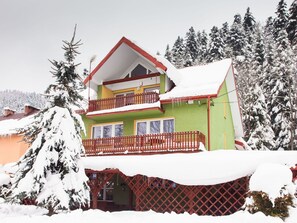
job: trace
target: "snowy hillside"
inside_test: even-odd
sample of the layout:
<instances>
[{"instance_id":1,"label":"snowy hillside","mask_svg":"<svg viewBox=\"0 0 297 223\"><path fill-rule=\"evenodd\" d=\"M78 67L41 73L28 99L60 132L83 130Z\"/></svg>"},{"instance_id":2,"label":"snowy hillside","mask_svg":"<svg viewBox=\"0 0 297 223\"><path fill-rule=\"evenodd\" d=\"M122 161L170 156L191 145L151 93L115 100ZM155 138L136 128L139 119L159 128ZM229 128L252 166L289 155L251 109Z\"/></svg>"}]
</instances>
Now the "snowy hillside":
<instances>
[{"instance_id":1,"label":"snowy hillside","mask_svg":"<svg viewBox=\"0 0 297 223\"><path fill-rule=\"evenodd\" d=\"M45 100L44 99L40 94L23 92L16 90L7 90L3 91L0 91L0 112L2 111L4 107L9 107L12 109L16 110L16 112L23 112L24 106L25 104L29 104L34 106L38 108L43 108L45 104Z\"/></svg>"}]
</instances>

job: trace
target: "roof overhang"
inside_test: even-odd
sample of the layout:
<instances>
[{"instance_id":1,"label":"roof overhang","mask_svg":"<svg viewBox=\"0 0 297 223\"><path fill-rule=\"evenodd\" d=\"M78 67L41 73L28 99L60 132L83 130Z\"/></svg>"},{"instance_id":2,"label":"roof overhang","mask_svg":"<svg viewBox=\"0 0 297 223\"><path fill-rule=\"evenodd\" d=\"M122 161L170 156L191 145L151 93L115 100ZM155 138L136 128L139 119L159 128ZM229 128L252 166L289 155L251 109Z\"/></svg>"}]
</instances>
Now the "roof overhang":
<instances>
[{"instance_id":1,"label":"roof overhang","mask_svg":"<svg viewBox=\"0 0 297 223\"><path fill-rule=\"evenodd\" d=\"M90 74L84 81L84 84L87 85L91 81L98 85L105 81L109 80L120 73L124 70L128 68L139 56L143 58L158 70L166 71L167 67L153 56L130 40L124 37L121 38L121 39L111 50L104 58L94 69Z\"/></svg>"}]
</instances>

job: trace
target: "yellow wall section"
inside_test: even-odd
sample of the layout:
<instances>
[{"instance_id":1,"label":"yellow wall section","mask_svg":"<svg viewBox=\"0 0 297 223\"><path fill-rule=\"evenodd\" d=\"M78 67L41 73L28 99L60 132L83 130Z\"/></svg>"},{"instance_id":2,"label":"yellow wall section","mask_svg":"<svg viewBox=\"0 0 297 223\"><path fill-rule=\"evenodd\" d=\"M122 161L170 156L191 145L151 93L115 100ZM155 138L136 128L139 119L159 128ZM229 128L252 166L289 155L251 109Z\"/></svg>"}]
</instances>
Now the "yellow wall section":
<instances>
[{"instance_id":1,"label":"yellow wall section","mask_svg":"<svg viewBox=\"0 0 297 223\"><path fill-rule=\"evenodd\" d=\"M21 156L27 151L28 147L28 145L22 141L22 137L17 135L10 135L8 136L1 136L0 139L0 164L4 164L18 161Z\"/></svg>"},{"instance_id":2,"label":"yellow wall section","mask_svg":"<svg viewBox=\"0 0 297 223\"><path fill-rule=\"evenodd\" d=\"M107 98L113 98L114 96L113 92L108 88L106 86L102 85L102 99Z\"/></svg>"}]
</instances>

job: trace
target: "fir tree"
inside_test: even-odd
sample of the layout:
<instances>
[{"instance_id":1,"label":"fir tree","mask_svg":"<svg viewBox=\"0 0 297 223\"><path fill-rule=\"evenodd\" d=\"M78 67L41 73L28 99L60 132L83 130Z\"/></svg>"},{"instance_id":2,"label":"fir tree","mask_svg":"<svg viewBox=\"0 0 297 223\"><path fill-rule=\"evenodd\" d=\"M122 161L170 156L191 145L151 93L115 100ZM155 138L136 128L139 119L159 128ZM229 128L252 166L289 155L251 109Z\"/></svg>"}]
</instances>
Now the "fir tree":
<instances>
[{"instance_id":1,"label":"fir tree","mask_svg":"<svg viewBox=\"0 0 297 223\"><path fill-rule=\"evenodd\" d=\"M53 68L52 74L55 79L55 83L51 84L46 91L47 105L35 118L33 124L22 130L30 144L28 151L21 159L18 164L19 169L16 174L9 199L13 202L22 203L26 198L35 201L37 205L48 209L50 214L63 210L68 210L87 206L89 202L89 189L87 183L87 178L85 174L81 159L81 155L84 151L80 134L84 129L82 121L72 108L73 105L79 105L81 98L78 90L82 88L82 83L79 76L76 72L77 65L74 61L78 53L77 49L80 45L80 41L75 42L75 32L70 42L63 40L63 46L65 61L51 61Z\"/></svg>"},{"instance_id":2,"label":"fir tree","mask_svg":"<svg viewBox=\"0 0 297 223\"><path fill-rule=\"evenodd\" d=\"M172 53L170 49L169 45L168 43L166 48L164 57L170 62L172 62Z\"/></svg>"},{"instance_id":3,"label":"fir tree","mask_svg":"<svg viewBox=\"0 0 297 223\"><path fill-rule=\"evenodd\" d=\"M208 48L208 38L207 34L204 29L202 32L198 32L197 35L198 53L197 58L195 63L199 65L205 64L207 60Z\"/></svg>"},{"instance_id":4,"label":"fir tree","mask_svg":"<svg viewBox=\"0 0 297 223\"><path fill-rule=\"evenodd\" d=\"M232 50L233 55L234 57L243 55L243 50L246 44L244 31L241 20L241 16L238 14L237 13L234 17L234 21L231 27L230 32L230 38L228 42Z\"/></svg>"},{"instance_id":5,"label":"fir tree","mask_svg":"<svg viewBox=\"0 0 297 223\"><path fill-rule=\"evenodd\" d=\"M274 133L271 127L270 118L268 112L264 95L261 88L259 86L257 82L251 89L250 87L251 93L251 101L254 103L250 107L251 111L250 112L249 120L245 120L250 122L250 135L247 142L251 149L256 150L272 150L275 146L274 137Z\"/></svg>"},{"instance_id":6,"label":"fir tree","mask_svg":"<svg viewBox=\"0 0 297 223\"><path fill-rule=\"evenodd\" d=\"M231 58L232 56L232 50L229 44L230 36L230 31L229 26L227 22L225 22L224 24L223 22L222 28L220 30L221 38L223 39L224 45L224 53L226 58Z\"/></svg>"},{"instance_id":7,"label":"fir tree","mask_svg":"<svg viewBox=\"0 0 297 223\"><path fill-rule=\"evenodd\" d=\"M255 20L251 12L250 13L250 8L248 7L244 17L243 24L244 29L246 33L251 32L249 33L253 33L255 26Z\"/></svg>"},{"instance_id":8,"label":"fir tree","mask_svg":"<svg viewBox=\"0 0 297 223\"><path fill-rule=\"evenodd\" d=\"M294 138L296 126L296 81L295 77L296 73L296 68L293 51L291 47L287 38L287 34L285 30L281 30L276 41L276 47L274 59L274 78L271 78L270 86L272 86L271 93L271 102L270 111L272 126L275 133L276 141L276 148L282 150L290 150L294 148Z\"/></svg>"},{"instance_id":9,"label":"fir tree","mask_svg":"<svg viewBox=\"0 0 297 223\"><path fill-rule=\"evenodd\" d=\"M176 68L182 68L184 64L184 59L185 49L184 45L183 40L179 35L178 37L174 44L172 48L172 61Z\"/></svg>"},{"instance_id":10,"label":"fir tree","mask_svg":"<svg viewBox=\"0 0 297 223\"><path fill-rule=\"evenodd\" d=\"M291 43L291 44L296 45L297 43L297 0L294 0L289 9L289 13L288 24L287 28L288 38Z\"/></svg>"},{"instance_id":11,"label":"fir tree","mask_svg":"<svg viewBox=\"0 0 297 223\"><path fill-rule=\"evenodd\" d=\"M189 54L191 58L186 59L185 58L186 62L185 64L189 64L187 65L192 66L194 61L195 61L198 55L198 46L196 33L193 27L192 26L186 34L185 41L185 49L186 53L185 54L186 58L188 55L186 54Z\"/></svg>"},{"instance_id":12,"label":"fir tree","mask_svg":"<svg viewBox=\"0 0 297 223\"><path fill-rule=\"evenodd\" d=\"M224 50L225 47L224 44L223 40L219 31L218 27L214 26L213 27L211 30L211 33L209 34L210 38L209 45L209 50L207 62L211 62L221 60L225 57Z\"/></svg>"},{"instance_id":13,"label":"fir tree","mask_svg":"<svg viewBox=\"0 0 297 223\"><path fill-rule=\"evenodd\" d=\"M277 7L276 16L274 20L274 36L275 40L279 37L279 33L283 30L286 30L288 23L288 18L287 5L285 1L284 0L280 0Z\"/></svg>"}]
</instances>

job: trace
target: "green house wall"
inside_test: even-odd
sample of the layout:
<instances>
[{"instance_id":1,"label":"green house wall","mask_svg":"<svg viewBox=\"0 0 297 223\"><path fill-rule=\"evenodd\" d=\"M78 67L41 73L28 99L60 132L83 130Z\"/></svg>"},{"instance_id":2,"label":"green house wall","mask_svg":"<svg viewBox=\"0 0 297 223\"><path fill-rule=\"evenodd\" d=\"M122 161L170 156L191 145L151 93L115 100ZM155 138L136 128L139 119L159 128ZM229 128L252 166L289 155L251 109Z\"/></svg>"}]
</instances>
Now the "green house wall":
<instances>
[{"instance_id":1,"label":"green house wall","mask_svg":"<svg viewBox=\"0 0 297 223\"><path fill-rule=\"evenodd\" d=\"M151 114L150 112L143 112L140 114L123 114L115 116L105 117L96 117L92 119L88 119L84 115L83 118L87 132L87 136L83 136L83 138L91 138L91 130L93 125L100 124L118 122L123 122L124 126L123 134L126 136L135 135L135 125L136 121L146 119L169 118L175 118L175 132L186 131L192 131L197 130L203 133L206 137L206 149L208 144L207 139L208 139L207 118L207 99L198 101L194 101L192 105L185 102L174 101L170 104L163 105L164 113ZM234 149L234 129L231 111L228 97L226 84L224 83L219 94L218 98L212 99L210 109L210 134L211 140L210 144L211 150L224 149Z\"/></svg>"}]
</instances>

